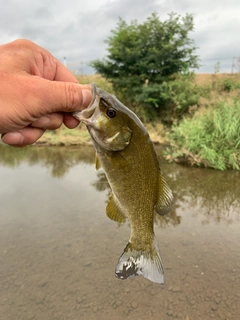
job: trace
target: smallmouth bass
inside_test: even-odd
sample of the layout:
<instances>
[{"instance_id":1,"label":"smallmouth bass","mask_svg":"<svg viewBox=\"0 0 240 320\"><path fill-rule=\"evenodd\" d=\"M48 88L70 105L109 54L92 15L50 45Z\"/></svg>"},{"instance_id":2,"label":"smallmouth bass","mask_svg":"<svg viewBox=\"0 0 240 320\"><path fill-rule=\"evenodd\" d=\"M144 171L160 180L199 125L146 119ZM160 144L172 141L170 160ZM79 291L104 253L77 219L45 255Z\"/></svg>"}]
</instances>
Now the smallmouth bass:
<instances>
[{"instance_id":1,"label":"smallmouth bass","mask_svg":"<svg viewBox=\"0 0 240 320\"><path fill-rule=\"evenodd\" d=\"M163 284L165 280L164 269L153 227L153 218L154 212L163 215L170 212L173 206L173 195L161 172L158 160L152 142L146 129L138 117L130 110L120 102L117 98L92 84L92 91L93 97L89 106L85 110L73 113L74 117L82 122L86 125L96 150L96 169L103 168L112 191L106 209L106 213L109 218L115 221L122 223L128 218L131 226L131 235L128 243L119 259L115 272L116 277L122 279L126 279L133 276L142 276L156 283Z\"/></svg>"}]
</instances>

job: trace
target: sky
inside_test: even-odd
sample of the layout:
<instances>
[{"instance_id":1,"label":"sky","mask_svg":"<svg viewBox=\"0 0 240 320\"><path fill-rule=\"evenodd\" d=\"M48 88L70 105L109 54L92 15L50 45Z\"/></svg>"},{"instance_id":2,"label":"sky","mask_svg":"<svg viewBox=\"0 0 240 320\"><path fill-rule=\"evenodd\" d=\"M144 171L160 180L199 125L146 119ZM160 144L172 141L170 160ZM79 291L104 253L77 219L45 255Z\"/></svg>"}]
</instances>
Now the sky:
<instances>
[{"instance_id":1,"label":"sky","mask_svg":"<svg viewBox=\"0 0 240 320\"><path fill-rule=\"evenodd\" d=\"M233 72L240 72L240 0L202 0L198 1L190 0L68 0L7 0L0 0L0 45L20 38L25 38L31 40L50 51L57 59L66 65L75 74L91 74L96 72L87 65L92 60L105 58L107 54L107 45L104 41L111 35L111 30L115 29L120 16L128 23L135 19L140 23L146 20L156 10L161 21L168 19L168 14L174 12L184 17L186 13L194 15L194 31L188 34L198 48L196 52L200 59L201 66L195 73Z\"/></svg>"}]
</instances>

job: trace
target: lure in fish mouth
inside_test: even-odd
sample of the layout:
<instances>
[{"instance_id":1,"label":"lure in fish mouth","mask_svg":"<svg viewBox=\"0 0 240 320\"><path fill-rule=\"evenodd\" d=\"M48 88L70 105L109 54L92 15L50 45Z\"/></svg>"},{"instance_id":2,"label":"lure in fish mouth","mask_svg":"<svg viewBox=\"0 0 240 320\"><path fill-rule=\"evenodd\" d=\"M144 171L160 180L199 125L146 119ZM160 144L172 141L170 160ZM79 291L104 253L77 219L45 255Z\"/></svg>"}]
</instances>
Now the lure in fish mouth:
<instances>
[{"instance_id":1,"label":"lure in fish mouth","mask_svg":"<svg viewBox=\"0 0 240 320\"><path fill-rule=\"evenodd\" d=\"M173 206L173 195L161 172L157 156L154 149L153 144L145 127L136 115L119 101L116 97L108 93L92 84L92 100L88 108L82 111L73 113L74 117L81 121L86 125L96 150L96 169L103 168L112 191L110 195L108 204L106 208L106 213L109 218L120 223L124 223L127 217L131 226L131 236L120 258L116 267L115 274L119 279L126 279L131 277L140 275L156 283L163 284L165 280L164 269L156 237L154 236L153 216L155 212L161 215L169 213Z\"/></svg>"}]
</instances>

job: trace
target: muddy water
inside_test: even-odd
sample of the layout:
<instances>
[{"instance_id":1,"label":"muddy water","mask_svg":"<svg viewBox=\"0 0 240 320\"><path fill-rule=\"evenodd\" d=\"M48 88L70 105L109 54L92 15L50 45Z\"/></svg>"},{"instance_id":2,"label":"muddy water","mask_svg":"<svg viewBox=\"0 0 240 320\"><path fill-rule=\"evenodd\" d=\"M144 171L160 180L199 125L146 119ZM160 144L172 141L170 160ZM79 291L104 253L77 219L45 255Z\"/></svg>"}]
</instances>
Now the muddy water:
<instances>
[{"instance_id":1,"label":"muddy water","mask_svg":"<svg viewBox=\"0 0 240 320\"><path fill-rule=\"evenodd\" d=\"M94 169L94 152L92 148L27 148L20 150L0 146L0 320L50 320L101 319L105 320L120 319L142 320L151 319L182 319L186 320L229 319L240 319L240 173L232 171L224 172L195 168L188 168L177 165L162 164L162 170L174 192L176 201L175 210L167 216L155 218L155 230L160 246L166 273L166 284L163 286L155 284L141 277L121 281L114 277L115 265L129 237L130 229L128 222L121 226L105 217L105 207L109 191L107 183L102 172L96 173Z\"/></svg>"}]
</instances>

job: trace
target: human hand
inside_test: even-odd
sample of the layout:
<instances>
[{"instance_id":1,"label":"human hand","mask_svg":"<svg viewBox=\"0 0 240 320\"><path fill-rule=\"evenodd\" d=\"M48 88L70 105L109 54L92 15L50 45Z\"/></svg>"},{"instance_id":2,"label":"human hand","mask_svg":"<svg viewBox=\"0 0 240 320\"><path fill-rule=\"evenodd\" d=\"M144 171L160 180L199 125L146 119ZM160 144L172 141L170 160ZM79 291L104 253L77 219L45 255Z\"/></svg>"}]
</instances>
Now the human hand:
<instances>
[{"instance_id":1,"label":"human hand","mask_svg":"<svg viewBox=\"0 0 240 320\"><path fill-rule=\"evenodd\" d=\"M2 141L7 144L15 146L25 146L36 142L42 135L46 129L55 130L63 123L69 128L75 128L79 122L71 116L71 112L84 109L88 106L91 100L91 91L89 87L80 84L67 68L66 68L45 49L28 40L16 40L16 41L0 46L0 134L2 134Z\"/></svg>"}]
</instances>

